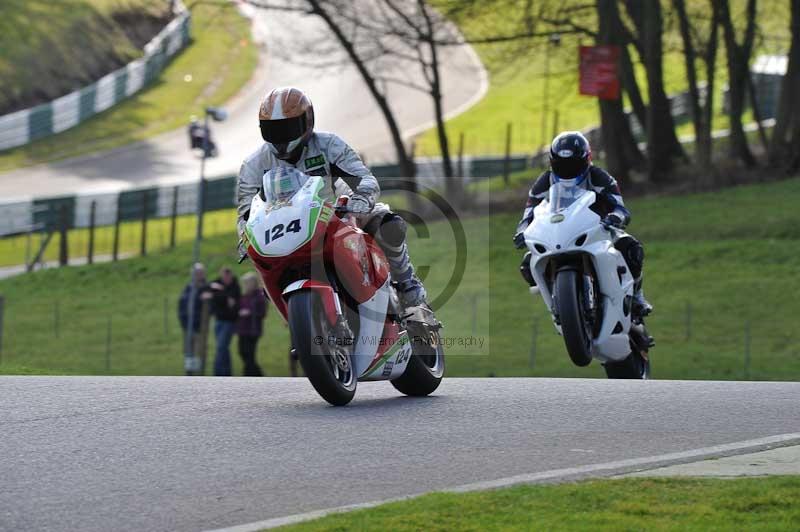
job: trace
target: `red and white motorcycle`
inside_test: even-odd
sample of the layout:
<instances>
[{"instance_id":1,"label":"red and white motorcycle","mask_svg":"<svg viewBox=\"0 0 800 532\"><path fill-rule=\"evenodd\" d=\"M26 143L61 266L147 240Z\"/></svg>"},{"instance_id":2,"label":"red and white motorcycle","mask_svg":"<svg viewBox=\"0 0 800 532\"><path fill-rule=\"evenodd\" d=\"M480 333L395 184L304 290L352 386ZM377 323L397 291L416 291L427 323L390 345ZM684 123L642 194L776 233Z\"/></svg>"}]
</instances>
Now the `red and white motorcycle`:
<instances>
[{"instance_id":1,"label":"red and white motorcycle","mask_svg":"<svg viewBox=\"0 0 800 532\"><path fill-rule=\"evenodd\" d=\"M321 197L324 181L321 177L301 174L275 179L268 172L265 176L262 191L253 198L244 236L247 253L262 277L268 296L289 325L293 350L312 385L325 400L334 405L344 405L352 401L358 381L388 380L402 393L413 396L427 396L438 387L444 372L444 351L440 336L441 325L427 305L403 310L390 279L387 259L372 237L357 227L354 217L347 211L347 196L340 197L335 206Z\"/></svg>"}]
</instances>

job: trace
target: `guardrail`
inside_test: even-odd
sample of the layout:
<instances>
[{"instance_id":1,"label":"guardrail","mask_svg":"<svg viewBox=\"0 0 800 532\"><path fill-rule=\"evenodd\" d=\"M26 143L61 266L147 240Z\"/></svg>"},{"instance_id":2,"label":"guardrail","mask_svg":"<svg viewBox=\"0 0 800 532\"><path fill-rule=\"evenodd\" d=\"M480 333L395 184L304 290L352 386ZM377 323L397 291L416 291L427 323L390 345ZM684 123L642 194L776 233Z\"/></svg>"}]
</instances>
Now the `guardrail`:
<instances>
[{"instance_id":1,"label":"guardrail","mask_svg":"<svg viewBox=\"0 0 800 532\"><path fill-rule=\"evenodd\" d=\"M99 113L106 110L139 91L158 76L170 59L190 41L191 14L180 3L177 15L144 47L144 56L104 76L94 83L49 102L2 116L0 116L0 150L17 147L71 128Z\"/></svg>"}]
</instances>

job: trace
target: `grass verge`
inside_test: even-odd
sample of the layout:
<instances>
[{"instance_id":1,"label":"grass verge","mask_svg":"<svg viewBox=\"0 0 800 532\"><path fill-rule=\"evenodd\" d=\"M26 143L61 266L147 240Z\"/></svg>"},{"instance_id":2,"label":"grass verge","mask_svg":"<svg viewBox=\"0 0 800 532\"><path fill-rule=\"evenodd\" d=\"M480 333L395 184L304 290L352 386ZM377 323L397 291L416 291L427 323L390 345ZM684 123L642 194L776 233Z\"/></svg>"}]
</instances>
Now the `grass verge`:
<instances>
[{"instance_id":1,"label":"grass verge","mask_svg":"<svg viewBox=\"0 0 800 532\"><path fill-rule=\"evenodd\" d=\"M362 530L425 531L566 530L670 530L693 531L722 530L793 530L800 526L800 506L796 503L800 490L800 476L726 480L714 479L636 479L602 480L554 485L530 485L498 490L460 494L436 493L373 508L335 515L278 529L293 532Z\"/></svg>"},{"instance_id":2,"label":"grass verge","mask_svg":"<svg viewBox=\"0 0 800 532\"><path fill-rule=\"evenodd\" d=\"M194 41L169 64L156 81L147 88L116 106L65 132L21 147L0 153L0 171L46 162L108 149L151 137L160 133L185 126L192 114L201 115L205 106L222 104L233 96L249 79L257 62L257 49L250 39L250 21L241 16L232 2L197 3L193 9L192 33Z\"/></svg>"},{"instance_id":3,"label":"grass verge","mask_svg":"<svg viewBox=\"0 0 800 532\"><path fill-rule=\"evenodd\" d=\"M800 380L800 338L794 320L798 307L795 295L800 288L800 225L795 203L800 191L800 178L785 181L736 187L712 193L631 200L634 221L630 231L644 241L646 250L646 293L657 309L648 324L658 343L653 354L653 378ZM51 373L165 375L182 373L181 340L176 318L177 297L187 279L192 246L187 241L171 251L109 264L48 270L0 281L0 292L5 300L1 373L13 373L19 366ZM540 298L531 298L517 270L522 253L513 251L510 240L518 218L517 212L465 218L462 223L466 240L463 279L450 280L460 249L449 223L436 222L409 230L412 256L434 302L450 286L452 295L436 312L445 324L449 376L521 376L604 377L598 363L582 369L572 366ZM258 355L269 375L287 375L288 330L275 312L269 315ZM235 235L229 232L203 241L202 256L212 273L222 265L235 263ZM227 228L233 224L234 211L218 213ZM251 268L246 264L234 268L241 274Z\"/></svg>"}]
</instances>

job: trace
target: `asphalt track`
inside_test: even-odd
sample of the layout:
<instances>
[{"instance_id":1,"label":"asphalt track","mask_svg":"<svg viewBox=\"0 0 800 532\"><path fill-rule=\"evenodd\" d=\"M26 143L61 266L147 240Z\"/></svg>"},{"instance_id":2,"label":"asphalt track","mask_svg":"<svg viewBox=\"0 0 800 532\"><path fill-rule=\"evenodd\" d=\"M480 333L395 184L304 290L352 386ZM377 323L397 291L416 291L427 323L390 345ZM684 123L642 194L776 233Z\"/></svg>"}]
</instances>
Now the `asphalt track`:
<instances>
[{"instance_id":1,"label":"asphalt track","mask_svg":"<svg viewBox=\"0 0 800 532\"><path fill-rule=\"evenodd\" d=\"M434 397L415 399L402 397L386 382L361 384L354 402L346 408L327 407L304 379L227 379L164 377L0 377L0 530L204 530L233 526L319 510L457 487L496 487L510 482L554 480L597 474L608 475L711 455L750 451L800 441L800 383L771 383L541 379L446 379Z\"/></svg>"},{"instance_id":2,"label":"asphalt track","mask_svg":"<svg viewBox=\"0 0 800 532\"><path fill-rule=\"evenodd\" d=\"M262 45L259 64L253 78L225 107L229 114L228 121L213 124L213 137L219 148L220 156L207 162L207 176L231 175L237 173L243 159L257 148L261 141L257 125L258 102L270 87L293 85L304 88L314 102L318 129L336 132L363 154L368 163L396 160L385 121L357 71L351 65L343 65L331 70L319 67L320 57L311 57L298 43L303 39L328 35L325 26L317 18L290 13L249 9L253 22L254 40ZM198 179L200 165L199 155L189 151L187 132L181 129L146 140L100 153L20 169L0 174L0 198L7 201L59 195L112 192L138 185L179 183ZM441 52L444 109L448 117L458 114L479 100L488 88L486 73L471 46L445 47ZM401 130L407 137L432 126L433 108L429 95L398 85L388 85L388 99L394 110ZM386 73L413 83L422 83L422 72L406 66L398 66Z\"/></svg>"}]
</instances>

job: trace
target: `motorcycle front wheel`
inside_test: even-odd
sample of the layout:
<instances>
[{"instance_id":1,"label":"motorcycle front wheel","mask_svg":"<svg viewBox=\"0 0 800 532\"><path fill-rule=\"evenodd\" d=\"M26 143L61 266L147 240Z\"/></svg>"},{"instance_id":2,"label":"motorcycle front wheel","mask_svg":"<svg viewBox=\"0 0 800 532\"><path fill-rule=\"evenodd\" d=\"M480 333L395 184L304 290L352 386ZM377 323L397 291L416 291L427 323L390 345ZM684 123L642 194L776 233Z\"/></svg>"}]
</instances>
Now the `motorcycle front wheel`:
<instances>
[{"instance_id":1,"label":"motorcycle front wheel","mask_svg":"<svg viewBox=\"0 0 800 532\"><path fill-rule=\"evenodd\" d=\"M575 365L581 367L587 366L591 361L592 329L585 316L582 303L582 293L580 287L581 277L576 270L563 270L558 272L555 282L555 296L562 333L569 356Z\"/></svg>"},{"instance_id":2,"label":"motorcycle front wheel","mask_svg":"<svg viewBox=\"0 0 800 532\"><path fill-rule=\"evenodd\" d=\"M323 399L335 406L342 406L347 404L353 399L357 384L357 377L354 371L350 349L344 342L335 342L335 331L326 318L318 293L308 290L292 293L288 303L288 321L293 345L302 368L314 388Z\"/></svg>"},{"instance_id":3,"label":"motorcycle front wheel","mask_svg":"<svg viewBox=\"0 0 800 532\"><path fill-rule=\"evenodd\" d=\"M608 378L611 379L634 379L645 380L649 379L650 373L650 364L648 359L643 356L637 351L634 350L627 358L619 362L606 362L603 366Z\"/></svg>"}]
</instances>

